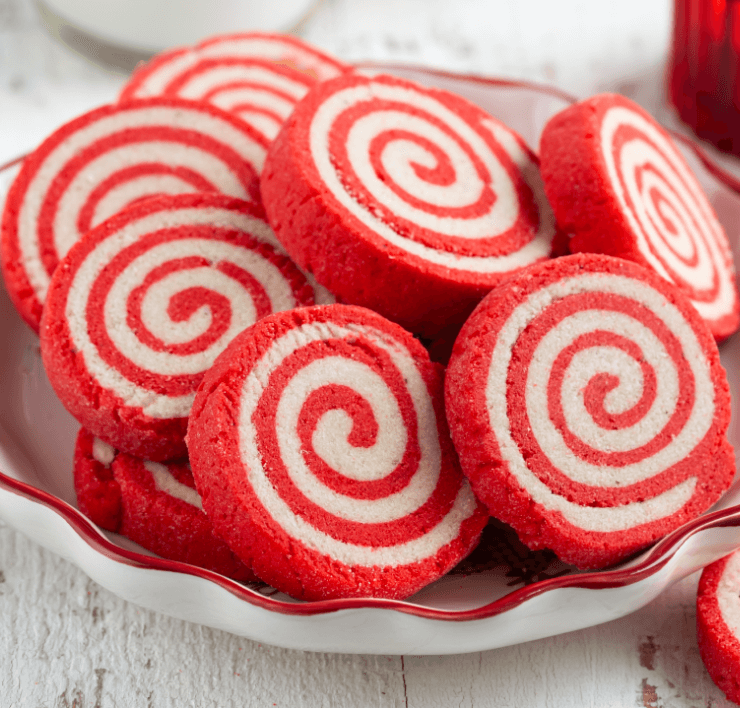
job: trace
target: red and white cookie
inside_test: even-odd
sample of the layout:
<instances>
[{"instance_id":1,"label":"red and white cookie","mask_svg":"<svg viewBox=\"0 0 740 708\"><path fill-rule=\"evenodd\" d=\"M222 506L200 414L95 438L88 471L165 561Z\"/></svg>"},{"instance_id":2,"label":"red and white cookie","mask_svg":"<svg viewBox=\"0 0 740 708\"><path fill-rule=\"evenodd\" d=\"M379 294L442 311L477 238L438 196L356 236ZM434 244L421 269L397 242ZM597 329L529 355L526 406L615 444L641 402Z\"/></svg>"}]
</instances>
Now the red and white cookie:
<instances>
[{"instance_id":1,"label":"red and white cookie","mask_svg":"<svg viewBox=\"0 0 740 708\"><path fill-rule=\"evenodd\" d=\"M60 260L83 233L134 202L154 195L202 192L219 192L257 203L259 199L259 175L266 152L267 138L239 119L211 105L174 98L155 98L98 108L66 124L49 137L25 161L8 194L2 224L2 268L9 293L21 316L37 330L51 275Z\"/></svg>"},{"instance_id":2,"label":"red and white cookie","mask_svg":"<svg viewBox=\"0 0 740 708\"><path fill-rule=\"evenodd\" d=\"M703 572L699 584L697 598L697 638L702 659L707 670L715 684L722 690L730 701L740 704L740 552L736 552L706 567Z\"/></svg>"},{"instance_id":3,"label":"red and white cookie","mask_svg":"<svg viewBox=\"0 0 740 708\"><path fill-rule=\"evenodd\" d=\"M603 94L575 104L553 117L542 132L540 151L542 178L560 228L571 234L570 251L603 253L632 260L650 268L682 289L705 320L718 340L737 330L740 313L733 261L727 237L699 183L668 133L648 114L632 101L614 94Z\"/></svg>"},{"instance_id":4,"label":"red and white cookie","mask_svg":"<svg viewBox=\"0 0 740 708\"><path fill-rule=\"evenodd\" d=\"M334 59L296 38L283 35L248 33L213 37L191 48L178 48L159 55L136 71L121 93L121 100L157 95L174 96L207 101L237 115L272 139L296 104L315 83L352 71L352 67Z\"/></svg>"},{"instance_id":5,"label":"red and white cookie","mask_svg":"<svg viewBox=\"0 0 740 708\"><path fill-rule=\"evenodd\" d=\"M314 304L313 290L289 258L273 246L274 237L257 206L215 193L152 198L124 211L87 233L63 259L52 278L40 331L42 357L49 379L62 403L91 432L120 450L151 460L175 459L186 454L184 439L189 411L202 375L235 336L259 318L276 311Z\"/></svg>"},{"instance_id":6,"label":"red and white cookie","mask_svg":"<svg viewBox=\"0 0 740 708\"><path fill-rule=\"evenodd\" d=\"M194 46L173 49L156 56L150 61L137 68L121 93L121 100L162 95L169 91L173 82L179 81L180 77L202 61L226 58L262 59L298 71L315 82L327 80L353 70L351 66L332 57L300 39L289 35L253 32L214 36Z\"/></svg>"},{"instance_id":7,"label":"red and white cookie","mask_svg":"<svg viewBox=\"0 0 740 708\"><path fill-rule=\"evenodd\" d=\"M77 437L74 459L74 481L79 509L102 528L122 534L147 549L167 559L180 561L206 568L241 581L256 580L254 574L231 552L226 544L215 536L210 522L204 513L187 460L165 464L146 461L117 451L82 428Z\"/></svg>"},{"instance_id":8,"label":"red and white cookie","mask_svg":"<svg viewBox=\"0 0 740 708\"><path fill-rule=\"evenodd\" d=\"M519 136L478 107L453 94L389 76L346 75L318 85L300 102L271 146L261 180L261 192L270 223L291 256L344 302L369 307L415 332L432 337L445 326L460 325L484 294L512 272L551 255L555 231L554 220L542 188L537 159Z\"/></svg>"},{"instance_id":9,"label":"red and white cookie","mask_svg":"<svg viewBox=\"0 0 740 708\"><path fill-rule=\"evenodd\" d=\"M196 484L215 529L258 576L280 590L302 600L360 596L403 598L447 572L475 546L488 517L463 478L450 440L443 409L441 368L433 365L421 344L399 327L365 308L334 305L282 312L261 320L235 340L205 376L192 409L187 441Z\"/></svg>"},{"instance_id":10,"label":"red and white cookie","mask_svg":"<svg viewBox=\"0 0 740 708\"><path fill-rule=\"evenodd\" d=\"M446 407L452 436L464 470L477 494L495 517L511 525L530 549L550 548L562 559L585 569L611 565L655 541L711 506L731 483L735 468L733 451L725 436L730 418L729 389L712 334L683 294L674 286L633 262L595 254L579 254L532 266L490 293L464 326L454 346L446 376Z\"/></svg>"}]
</instances>

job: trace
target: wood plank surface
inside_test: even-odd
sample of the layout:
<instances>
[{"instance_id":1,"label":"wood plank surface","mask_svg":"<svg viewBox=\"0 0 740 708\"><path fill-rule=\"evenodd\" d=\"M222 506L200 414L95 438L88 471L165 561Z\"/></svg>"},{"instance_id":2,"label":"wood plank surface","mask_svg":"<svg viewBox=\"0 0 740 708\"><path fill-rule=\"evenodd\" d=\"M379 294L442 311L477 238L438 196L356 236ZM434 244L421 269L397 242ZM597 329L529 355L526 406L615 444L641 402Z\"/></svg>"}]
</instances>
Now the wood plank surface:
<instances>
[{"instance_id":1,"label":"wood plank surface","mask_svg":"<svg viewBox=\"0 0 740 708\"><path fill-rule=\"evenodd\" d=\"M74 566L38 546L4 524L0 528L0 704L5 708L124 708L132 707L173 708L194 705L210 708L243 708L279 706L294 708L387 707L421 708L555 706L667 708L725 708L731 705L711 681L700 660L695 633L695 598L697 574L680 582L642 610L614 622L544 640L485 652L441 657L341 655L283 650L144 610L97 586Z\"/></svg>"}]
</instances>

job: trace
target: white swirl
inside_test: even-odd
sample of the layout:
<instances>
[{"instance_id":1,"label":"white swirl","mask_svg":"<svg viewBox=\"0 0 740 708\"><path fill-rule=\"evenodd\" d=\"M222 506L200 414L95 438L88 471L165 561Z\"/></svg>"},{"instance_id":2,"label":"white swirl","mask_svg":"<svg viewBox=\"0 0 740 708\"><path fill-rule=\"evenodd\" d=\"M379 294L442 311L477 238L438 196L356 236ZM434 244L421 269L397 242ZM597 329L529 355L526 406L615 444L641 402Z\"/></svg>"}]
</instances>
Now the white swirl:
<instances>
[{"instance_id":1,"label":"white swirl","mask_svg":"<svg viewBox=\"0 0 740 708\"><path fill-rule=\"evenodd\" d=\"M53 230L55 244L59 258L63 257L82 235L77 228L77 220L81 208L87 201L92 191L109 176L118 172L122 165L152 162L175 167L186 167L201 175L208 175L209 180L219 192L250 201L249 197L240 181L227 167L220 158L195 147L164 141L148 141L124 145L109 151L92 161L71 182L60 200L55 216ZM123 183L105 199L98 203L91 225L93 227L115 214L134 200L155 194L175 194L198 191L196 187L171 175L151 175L146 178L138 178Z\"/></svg>"},{"instance_id":2,"label":"white swirl","mask_svg":"<svg viewBox=\"0 0 740 708\"><path fill-rule=\"evenodd\" d=\"M297 102L305 95L313 82L304 75L278 66L271 68L262 64L250 63L246 60L238 64L217 64L198 71L198 63L193 68L194 74L173 92L184 98L201 100L208 96L208 102L235 114L265 134L269 139L273 139Z\"/></svg>"},{"instance_id":3,"label":"white swirl","mask_svg":"<svg viewBox=\"0 0 740 708\"><path fill-rule=\"evenodd\" d=\"M152 475L155 485L158 490L187 503L202 511L202 501L200 496L196 490L178 481L170 471L166 465L150 461L144 461L143 465Z\"/></svg>"},{"instance_id":4,"label":"white swirl","mask_svg":"<svg viewBox=\"0 0 740 708\"><path fill-rule=\"evenodd\" d=\"M580 317L575 316L558 326L560 334L569 326L579 327L577 320L592 316L603 317L610 331L622 334L629 331L635 339L641 335L656 347L651 351L642 350L641 355L657 374L657 393L655 402L645 416L633 425L611 431L595 423L584 405L583 392L594 377L604 374L614 376L620 383L605 396L604 407L607 413L618 414L626 411L638 403L645 392L645 382L640 364L620 348L608 346L593 346L575 355L565 373L561 394L566 427L578 438L593 449L609 453L630 451L646 444L656 436L669 421L678 398L678 379L675 367L664 347L648 328L626 316L609 311L591 311ZM549 359L546 348L559 345L557 333L551 339L550 333L535 357L540 373L546 373L548 365L542 366L543 360ZM536 376L533 370L528 377L528 390L534 390ZM534 395L529 405L530 409L536 405ZM588 323L586 331L593 327Z\"/></svg>"},{"instance_id":5,"label":"white swirl","mask_svg":"<svg viewBox=\"0 0 740 708\"><path fill-rule=\"evenodd\" d=\"M477 201L485 187L471 159L458 143L438 127L416 116L393 110L376 111L357 120L348 133L347 150L352 165L365 188L380 202L396 214L423 227L446 235L471 239L487 238L509 230L518 216L519 205L511 178L484 142L476 135L477 149L486 150L486 162L497 197L489 212L478 218L441 217L413 206L397 195L377 174L370 160L372 140L393 125L400 126L438 146L449 159L455 169L455 181L448 185L436 185L420 179L413 167L414 163L433 167L436 162L435 156L428 153L418 144L404 140L391 142L384 149L381 159L389 174L401 188L428 203L459 209ZM475 135L468 127L468 133Z\"/></svg>"},{"instance_id":6,"label":"white swirl","mask_svg":"<svg viewBox=\"0 0 740 708\"><path fill-rule=\"evenodd\" d=\"M116 348L138 367L162 376L196 374L206 370L234 337L257 320L257 315L251 296L240 283L221 271L209 266L178 271L169 275L150 290L142 303L142 319L152 333L170 345L192 340L209 329L211 323L210 310L204 306L184 322L174 322L167 315L166 302L161 299L188 288L200 286L225 296L231 305L231 322L220 338L205 350L187 355L176 355L162 351L154 351L145 345L127 325L127 309L130 295L156 267L176 259L194 256L207 257L214 263L228 262L250 273L263 287L269 298L271 312L294 308L297 303L289 284L276 266L256 252L233 244L206 239L188 238L161 244L150 249L132 261L116 279L107 296L105 304L105 327ZM83 283L77 277L74 284Z\"/></svg>"},{"instance_id":7,"label":"white swirl","mask_svg":"<svg viewBox=\"0 0 740 708\"><path fill-rule=\"evenodd\" d=\"M261 131L268 139L273 140L277 135L284 121L296 105L266 90L260 91L253 89L240 89L236 88L218 92L209 101L222 109L233 113L246 122ZM270 113L277 114L281 119L274 118ZM257 107L264 109L264 111L257 110Z\"/></svg>"},{"instance_id":8,"label":"white swirl","mask_svg":"<svg viewBox=\"0 0 740 708\"><path fill-rule=\"evenodd\" d=\"M173 174L154 174L133 178L119 184L109 190L105 196L101 198L94 210L90 222L91 228L101 223L111 216L117 213L134 202L147 196L163 194L172 195L191 193L198 191L193 184L182 178ZM66 254L73 245L76 234L73 229L65 230L56 225L54 233L56 246L59 254ZM65 204L64 197L60 202L56 224L64 220L61 216L62 211L70 207L70 225L77 216L75 212L80 205L71 200L72 204Z\"/></svg>"},{"instance_id":9,"label":"white swirl","mask_svg":"<svg viewBox=\"0 0 740 708\"><path fill-rule=\"evenodd\" d=\"M618 467L591 464L574 455L549 417L540 413L547 408L547 382L555 360L559 353L579 336L597 328L618 334L638 344L641 354L656 373L657 385L656 398L647 415L631 426L615 430L607 430L593 422L583 404L583 386L589 371L614 373L621 380L636 382L632 368L625 360L634 361L622 352L616 356L612 350L608 352L608 358L598 358L604 351L585 350L572 361L561 394L566 424L577 437L596 449L608 452L634 450L649 443L665 426L675 412L679 394L678 374L672 360L661 341L642 323L622 313L596 310L585 310L564 319L542 339L533 357L526 383L527 407L534 436L555 467L577 482L599 486L615 486L632 484L646 479L676 464L701 440L709 428L713 415L708 419L701 415L702 407L694 407L692 416L676 438L658 453L637 463ZM712 409L713 388L708 370L704 367L699 393ZM693 337L691 353L704 360L699 343Z\"/></svg>"},{"instance_id":10,"label":"white swirl","mask_svg":"<svg viewBox=\"0 0 740 708\"><path fill-rule=\"evenodd\" d=\"M157 287L159 294L166 296L183 285L182 277L190 278L188 287L201 285L223 294L238 307L232 307L232 320L227 332L203 352L184 356L176 356L151 350L128 328L126 307L130 294L156 266L172 259L196 255L207 258L213 263L228 260L242 267L258 280L269 297L273 311L293 308L298 305L287 282L276 266L253 251L210 239L189 238L162 244L143 253L125 268L111 288L104 306L105 324L109 336L121 353L141 368L164 375L193 374L207 370L215 358L238 332L254 322L254 307L246 293L224 274L212 268L192 269L189 276L174 274L160 281ZM105 265L115 256L147 234L165 227L208 225L240 230L258 238L270 228L261 220L225 209L183 208L149 215L128 224L101 242L91 251L75 273L68 293L65 312L74 346L81 352L90 375L104 388L112 391L130 406L142 408L145 414L155 418L186 417L190 409L194 395L170 396L159 395L128 379L104 360L91 340L85 315L91 288ZM207 330L211 320L208 312L198 311L185 323L157 320L167 305L152 295L142 300L142 316L152 332L170 344L187 341L186 336Z\"/></svg>"},{"instance_id":11,"label":"white swirl","mask_svg":"<svg viewBox=\"0 0 740 708\"><path fill-rule=\"evenodd\" d=\"M108 469L115 458L117 453L114 447L94 436L92 444L92 455L94 459L102 464Z\"/></svg>"},{"instance_id":12,"label":"white swirl","mask_svg":"<svg viewBox=\"0 0 740 708\"><path fill-rule=\"evenodd\" d=\"M253 417L271 375L287 357L312 342L329 338L346 339L366 338L386 352L405 379L417 419L420 457L412 477L404 489L384 499L366 500L339 495L310 474L303 461L295 425L298 412L288 410L294 405L300 405L312 391L327 382L317 376L329 376L329 381L352 386L371 406L380 429L375 447L365 454L381 464L381 471L357 470L355 474L367 479L390 473L405 444L404 425L387 385L364 366L334 357L316 363L286 388L278 408L280 451L290 479L306 495L331 513L348 520L363 523L391 521L412 513L426 502L434 490L440 475L441 457L435 412L426 384L407 349L387 334L363 325L342 326L327 322L304 324L275 340L247 377L242 388L239 423L241 457L251 485L263 506L288 534L307 546L348 565L371 566L392 566L417 562L432 556L459 535L461 523L475 512L476 503L468 484L463 482L449 513L422 537L385 547L363 546L333 538L315 527L290 507L271 483L262 463L257 441L258 434ZM340 471L349 461L346 446L340 444L339 461Z\"/></svg>"},{"instance_id":13,"label":"white swirl","mask_svg":"<svg viewBox=\"0 0 740 708\"><path fill-rule=\"evenodd\" d=\"M299 416L304 403L311 392L325 385L338 384L350 387L369 403L379 427L375 443L369 447L354 447L346 441L351 429L351 421L346 414L337 410L327 412L320 420L313 437L314 449L324 461L343 476L357 480L381 479L391 473L402 458L406 447L407 433L398 405L386 384L377 374L363 364L340 357L325 357L306 366L292 378L281 397L277 412L280 453L296 486L312 501L333 515L352 521L367 523L389 522L410 514L427 499L436 486L439 470L434 468L427 474L417 473L403 491L379 500L361 500L348 497L333 491L316 479L303 458L302 443L297 433Z\"/></svg>"},{"instance_id":14,"label":"white swirl","mask_svg":"<svg viewBox=\"0 0 740 708\"><path fill-rule=\"evenodd\" d=\"M595 430L582 406L583 381L593 363L592 354L585 350L581 360L573 359L567 372L577 377L562 387L564 413L570 426L598 449L622 451L634 449L644 444L660 431L676 410L678 403L678 375L663 345L648 328L622 313L585 310L563 320L542 339L533 356L525 386L526 406L533 434L539 447L557 469L576 482L602 488L628 485L651 477L684 459L704 438L714 419L714 386L706 357L693 329L678 309L659 292L641 281L621 276L599 273L560 280L537 291L513 311L500 331L491 360L486 391L486 399L491 424L502 454L511 471L536 502L549 509L561 512L568 521L588 531L617 531L668 516L680 509L692 496L697 480L694 476L651 499L615 507L589 507L573 503L555 493L530 470L511 433L507 401L507 378L514 345L522 332L556 300L571 295L591 292L616 294L636 301L656 315L680 343L684 359L694 378L694 398L689 415L682 428L667 445L639 463L617 467L593 465L574 454L550 419L548 412L548 382L555 358L581 334L598 329L613 332L635 342L649 366L655 370L657 385L656 399L650 411L637 425L617 431ZM640 382L632 382L605 403L617 409L637 400L642 393ZM620 379L635 375L634 369L620 355L611 358L609 366L596 366L597 371L613 371Z\"/></svg>"},{"instance_id":15,"label":"white swirl","mask_svg":"<svg viewBox=\"0 0 740 708\"><path fill-rule=\"evenodd\" d=\"M257 64L245 64L233 65L225 64L212 66L206 71L198 72L186 82L177 90L177 94L183 98L200 99L205 94L214 89L231 83L244 82L254 83L275 95L275 91L286 94L294 99L294 103L300 100L306 93L308 88L305 80L296 80L276 69L271 71L269 67Z\"/></svg>"},{"instance_id":16,"label":"white swirl","mask_svg":"<svg viewBox=\"0 0 740 708\"><path fill-rule=\"evenodd\" d=\"M134 95L138 97L155 96L165 93L169 85L179 76L204 59L216 59L230 57L269 60L295 67L299 71L304 72L320 81L324 81L344 73L344 68L337 62L295 39L288 37L271 37L243 35L228 37L215 41L205 42L188 51L173 51L167 61L158 63L150 70L145 66L143 70L145 76L136 88Z\"/></svg>"},{"instance_id":17,"label":"white swirl","mask_svg":"<svg viewBox=\"0 0 740 708\"><path fill-rule=\"evenodd\" d=\"M432 120L390 109L374 111L357 120L348 133L347 155L364 188L381 204L400 217L443 235L473 240L498 236L506 232L516 220L521 208L511 177L480 132L432 96L406 86L392 85L379 81L340 90L325 100L312 117L309 136L310 153L324 185L345 209L378 235L400 249L433 263L457 270L481 273L510 271L549 256L555 230L554 219L544 194L537 166L509 131L492 121L484 121L483 126L508 154L532 189L539 214L538 233L519 250L499 256L464 256L427 246L398 232L358 201L345 187L333 163L328 144L335 122L348 108L377 99L404 104L429 114ZM376 136L392 129L403 128L438 145L450 161L455 173L455 181L448 185L434 185L419 179L411 162L432 168L438 159L419 145L406 140L400 145L388 144L381 155L384 166L402 188L423 202L458 207L474 204L484 186L473 163L457 141L434 124L439 120L479 157L490 176L490 187L497 196L486 214L472 218L451 216L441 217L413 206L401 198L378 177L370 160L370 144Z\"/></svg>"},{"instance_id":18,"label":"white swirl","mask_svg":"<svg viewBox=\"0 0 740 708\"><path fill-rule=\"evenodd\" d=\"M740 552L735 552L728 560L718 584L716 595L722 619L733 634L740 642Z\"/></svg>"},{"instance_id":19,"label":"white swirl","mask_svg":"<svg viewBox=\"0 0 740 708\"><path fill-rule=\"evenodd\" d=\"M610 179L623 212L636 236L640 253L660 275L670 281L675 282L665 264L680 278L699 290L711 290L715 276L719 282L719 291L713 301L692 298L692 303L704 318L713 319L733 312L735 301L734 271L725 235L701 187L675 147L657 127L634 111L624 107L612 107L603 116L600 133L602 152ZM615 142L618 132L625 127L633 128L646 137L633 137L626 141L619 150L615 150ZM668 221L674 226L675 233L659 231L659 226ZM683 259L696 252L697 265L690 265ZM660 195L660 207L656 206L652 193Z\"/></svg>"}]
</instances>

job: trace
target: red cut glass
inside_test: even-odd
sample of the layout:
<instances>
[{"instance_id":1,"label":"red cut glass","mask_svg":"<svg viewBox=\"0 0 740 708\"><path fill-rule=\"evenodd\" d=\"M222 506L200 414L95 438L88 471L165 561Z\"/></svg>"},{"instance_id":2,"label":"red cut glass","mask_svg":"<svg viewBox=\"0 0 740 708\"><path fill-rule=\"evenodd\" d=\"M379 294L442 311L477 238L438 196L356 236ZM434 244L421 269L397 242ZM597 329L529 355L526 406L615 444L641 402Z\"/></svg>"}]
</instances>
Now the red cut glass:
<instances>
[{"instance_id":1,"label":"red cut glass","mask_svg":"<svg viewBox=\"0 0 740 708\"><path fill-rule=\"evenodd\" d=\"M668 66L669 97L683 121L691 127L699 137L709 141L725 152L740 154L740 0L675 0L673 40Z\"/></svg>"}]
</instances>

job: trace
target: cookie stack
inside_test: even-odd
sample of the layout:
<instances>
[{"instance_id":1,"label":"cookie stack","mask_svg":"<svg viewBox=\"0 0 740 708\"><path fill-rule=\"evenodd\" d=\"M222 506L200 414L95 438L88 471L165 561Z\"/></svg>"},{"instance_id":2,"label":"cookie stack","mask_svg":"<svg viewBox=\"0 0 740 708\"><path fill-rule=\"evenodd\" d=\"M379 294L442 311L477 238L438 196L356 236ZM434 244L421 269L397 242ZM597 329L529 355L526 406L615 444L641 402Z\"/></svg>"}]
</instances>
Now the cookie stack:
<instances>
[{"instance_id":1,"label":"cookie stack","mask_svg":"<svg viewBox=\"0 0 740 708\"><path fill-rule=\"evenodd\" d=\"M728 241L701 189L667 134L639 108L615 96L596 97L554 116L543 132L540 157L510 128L460 96L387 75L366 76L294 38L250 33L217 38L165 53L137 70L116 104L98 109L62 127L27 158L5 204L1 260L8 290L22 317L40 333L43 361L58 396L82 425L74 464L79 506L94 520L163 556L202 566L242 581L258 578L299 599L408 596L447 572L474 548L490 514L510 525L530 548L548 548L580 568L600 568L622 561L710 507L731 483L735 459L726 438L731 400L715 342L736 330L740 311Z\"/></svg>"}]
</instances>

